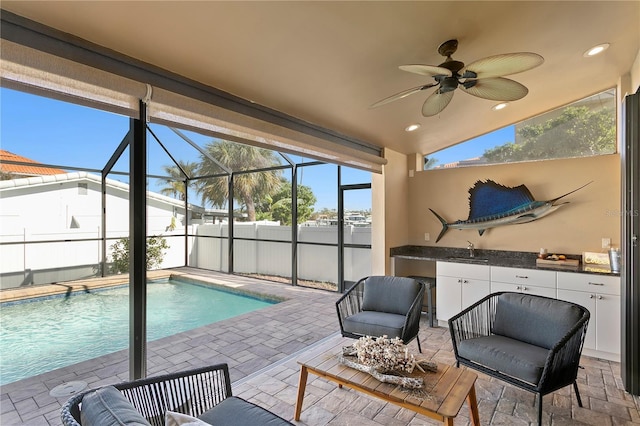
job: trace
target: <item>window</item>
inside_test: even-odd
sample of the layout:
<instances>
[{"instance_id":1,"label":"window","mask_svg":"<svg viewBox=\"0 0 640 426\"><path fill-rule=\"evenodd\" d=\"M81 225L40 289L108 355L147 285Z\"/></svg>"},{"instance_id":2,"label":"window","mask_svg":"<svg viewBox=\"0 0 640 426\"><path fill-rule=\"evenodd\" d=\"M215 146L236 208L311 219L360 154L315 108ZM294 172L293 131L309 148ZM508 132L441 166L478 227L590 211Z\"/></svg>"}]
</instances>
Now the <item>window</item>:
<instances>
[{"instance_id":1,"label":"window","mask_svg":"<svg viewBox=\"0 0 640 426\"><path fill-rule=\"evenodd\" d=\"M541 160L582 157L616 153L616 93L614 88L568 105L467 141L458 145L424 156L424 170Z\"/></svg>"}]
</instances>

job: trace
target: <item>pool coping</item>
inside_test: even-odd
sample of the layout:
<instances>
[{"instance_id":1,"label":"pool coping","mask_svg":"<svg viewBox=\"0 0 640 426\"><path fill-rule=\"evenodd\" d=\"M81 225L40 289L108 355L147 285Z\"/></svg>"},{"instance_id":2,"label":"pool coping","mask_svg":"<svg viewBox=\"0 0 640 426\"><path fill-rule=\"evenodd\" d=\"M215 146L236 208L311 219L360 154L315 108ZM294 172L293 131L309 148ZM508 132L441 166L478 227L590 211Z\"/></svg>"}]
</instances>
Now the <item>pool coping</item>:
<instances>
[{"instance_id":1,"label":"pool coping","mask_svg":"<svg viewBox=\"0 0 640 426\"><path fill-rule=\"evenodd\" d=\"M0 290L0 304L7 302L15 302L35 298L66 294L70 294L76 292L86 292L87 290L111 287L125 284L129 282L129 274L119 274L106 277L98 277L86 279L47 284L27 286ZM180 276L186 274L181 272L169 270L147 271L147 278L150 280L169 278L173 275Z\"/></svg>"}]
</instances>

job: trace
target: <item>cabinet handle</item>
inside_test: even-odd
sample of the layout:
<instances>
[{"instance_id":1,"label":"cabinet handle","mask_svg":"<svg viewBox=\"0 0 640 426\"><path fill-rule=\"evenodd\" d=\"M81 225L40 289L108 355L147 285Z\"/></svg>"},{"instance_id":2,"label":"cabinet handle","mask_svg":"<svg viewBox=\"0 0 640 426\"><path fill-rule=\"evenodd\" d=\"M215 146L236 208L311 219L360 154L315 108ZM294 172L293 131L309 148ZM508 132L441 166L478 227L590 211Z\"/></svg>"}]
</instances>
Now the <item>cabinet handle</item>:
<instances>
[{"instance_id":1,"label":"cabinet handle","mask_svg":"<svg viewBox=\"0 0 640 426\"><path fill-rule=\"evenodd\" d=\"M589 297L591 299L593 299L595 296L592 294L590 294Z\"/></svg>"},{"instance_id":2,"label":"cabinet handle","mask_svg":"<svg viewBox=\"0 0 640 426\"><path fill-rule=\"evenodd\" d=\"M517 290L521 290L522 289L521 286L517 286L516 288Z\"/></svg>"},{"instance_id":3,"label":"cabinet handle","mask_svg":"<svg viewBox=\"0 0 640 426\"><path fill-rule=\"evenodd\" d=\"M457 281L458 283L462 283L462 279L458 279Z\"/></svg>"},{"instance_id":4,"label":"cabinet handle","mask_svg":"<svg viewBox=\"0 0 640 426\"><path fill-rule=\"evenodd\" d=\"M602 283L592 282L588 282L588 285L600 286L604 286L606 284Z\"/></svg>"},{"instance_id":5,"label":"cabinet handle","mask_svg":"<svg viewBox=\"0 0 640 426\"><path fill-rule=\"evenodd\" d=\"M528 276L526 276L517 275L514 277L518 278L523 279L528 279Z\"/></svg>"},{"instance_id":6,"label":"cabinet handle","mask_svg":"<svg viewBox=\"0 0 640 426\"><path fill-rule=\"evenodd\" d=\"M599 300L603 299L603 297L604 296L600 295L597 297Z\"/></svg>"},{"instance_id":7,"label":"cabinet handle","mask_svg":"<svg viewBox=\"0 0 640 426\"><path fill-rule=\"evenodd\" d=\"M465 284L470 282L467 280L463 280L463 284L464 282Z\"/></svg>"},{"instance_id":8,"label":"cabinet handle","mask_svg":"<svg viewBox=\"0 0 640 426\"><path fill-rule=\"evenodd\" d=\"M523 291L527 291L529 289L526 287L527 286L523 287Z\"/></svg>"}]
</instances>

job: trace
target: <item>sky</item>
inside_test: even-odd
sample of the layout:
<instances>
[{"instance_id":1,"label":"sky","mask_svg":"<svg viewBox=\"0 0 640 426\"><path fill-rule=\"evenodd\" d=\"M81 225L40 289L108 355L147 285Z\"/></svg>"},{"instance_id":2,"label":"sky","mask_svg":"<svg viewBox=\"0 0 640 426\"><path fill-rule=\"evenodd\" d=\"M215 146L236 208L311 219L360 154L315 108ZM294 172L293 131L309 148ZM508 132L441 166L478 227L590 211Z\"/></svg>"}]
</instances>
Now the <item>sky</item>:
<instances>
[{"instance_id":1,"label":"sky","mask_svg":"<svg viewBox=\"0 0 640 426\"><path fill-rule=\"evenodd\" d=\"M433 157L439 161L435 165L438 166L453 162L482 156L486 150L507 143L511 143L515 141L515 126L511 125L500 129L434 153L426 156L429 158Z\"/></svg>"},{"instance_id":2,"label":"sky","mask_svg":"<svg viewBox=\"0 0 640 426\"><path fill-rule=\"evenodd\" d=\"M61 166L86 168L101 170L129 130L129 118L115 114L0 87L0 148L42 163ZM332 165L304 167L299 168L299 183L311 187L317 201L314 207L316 211L326 209L337 209L337 186L336 167ZM433 154L438 160L438 165L481 156L486 149L509 142L513 142L515 138L514 125L504 128ZM152 130L177 160L199 162L199 152L166 127L151 123ZM150 134L148 140L148 174L164 176L163 166L173 165L172 161ZM345 210L371 210L371 190L358 190L345 193ZM370 183L372 179L369 172L342 167L342 184ZM184 131L189 138L201 146L211 141L211 137ZM128 156L123 156L115 166L115 170L128 171ZM164 185L157 179L149 179L149 189L158 192ZM299 156L289 156L297 163L313 161ZM126 176L109 176L125 182Z\"/></svg>"},{"instance_id":3,"label":"sky","mask_svg":"<svg viewBox=\"0 0 640 426\"><path fill-rule=\"evenodd\" d=\"M42 163L61 166L86 168L101 170L129 130L129 118L115 114L0 87L0 148ZM311 187L317 201L314 207L317 211L324 208L337 209L337 184L336 167L331 165L299 167L299 183ZM165 126L151 124L152 130L177 160L190 161L199 161L200 153ZM174 164L153 137L148 135L148 173L163 176L162 166ZM369 210L371 206L371 190L358 190L345 193L345 210ZM372 179L369 172L342 167L342 184L370 183ZM211 141L211 137L185 131L187 136L201 146ZM123 156L116 164L115 170L124 171L128 170L128 157ZM162 186L157 179L150 179L150 190L158 191ZM290 155L295 163L314 161ZM126 178L121 176L109 176L118 179L126 182Z\"/></svg>"}]
</instances>

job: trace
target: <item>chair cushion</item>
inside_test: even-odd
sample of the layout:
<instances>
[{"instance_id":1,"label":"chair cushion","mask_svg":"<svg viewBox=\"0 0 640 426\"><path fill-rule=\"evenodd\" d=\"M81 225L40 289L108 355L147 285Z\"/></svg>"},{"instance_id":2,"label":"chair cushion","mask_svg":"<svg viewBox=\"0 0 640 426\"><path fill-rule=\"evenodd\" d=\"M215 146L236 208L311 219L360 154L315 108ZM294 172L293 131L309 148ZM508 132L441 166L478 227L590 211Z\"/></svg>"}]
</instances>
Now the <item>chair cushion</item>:
<instances>
[{"instance_id":1,"label":"chair cushion","mask_svg":"<svg viewBox=\"0 0 640 426\"><path fill-rule=\"evenodd\" d=\"M86 394L82 399L81 414L81 424L84 426L110 426L114 425L121 426L125 425L138 426L150 426L150 424L131 404L124 395L113 386L107 386Z\"/></svg>"},{"instance_id":2,"label":"chair cushion","mask_svg":"<svg viewBox=\"0 0 640 426\"><path fill-rule=\"evenodd\" d=\"M199 419L212 425L239 426L257 425L270 426L278 426L291 425L291 423L263 408L249 402L241 398L232 396L227 398L215 406L198 417Z\"/></svg>"},{"instance_id":3,"label":"chair cushion","mask_svg":"<svg viewBox=\"0 0 640 426\"><path fill-rule=\"evenodd\" d=\"M459 356L475 362L510 376L515 377L535 385L539 382L549 350L503 336L494 335L490 336L469 339L461 341L458 345L458 352Z\"/></svg>"},{"instance_id":4,"label":"chair cushion","mask_svg":"<svg viewBox=\"0 0 640 426\"><path fill-rule=\"evenodd\" d=\"M359 335L365 336L380 337L384 335L390 338L398 337L402 338L402 332L406 319L405 315L401 315L383 312L362 311L343 320L343 327L344 331Z\"/></svg>"},{"instance_id":5,"label":"chair cushion","mask_svg":"<svg viewBox=\"0 0 640 426\"><path fill-rule=\"evenodd\" d=\"M497 303L495 320L492 332L497 334L549 349L559 342L566 334L579 320L582 316L581 310L576 306L565 301L517 293L507 293L500 295Z\"/></svg>"},{"instance_id":6,"label":"chair cushion","mask_svg":"<svg viewBox=\"0 0 640 426\"><path fill-rule=\"evenodd\" d=\"M362 310L367 311L385 312L395 314L406 315L409 311L421 288L422 284L413 279L404 277L384 276L372 276L367 278L364 284L364 289Z\"/></svg>"}]
</instances>

